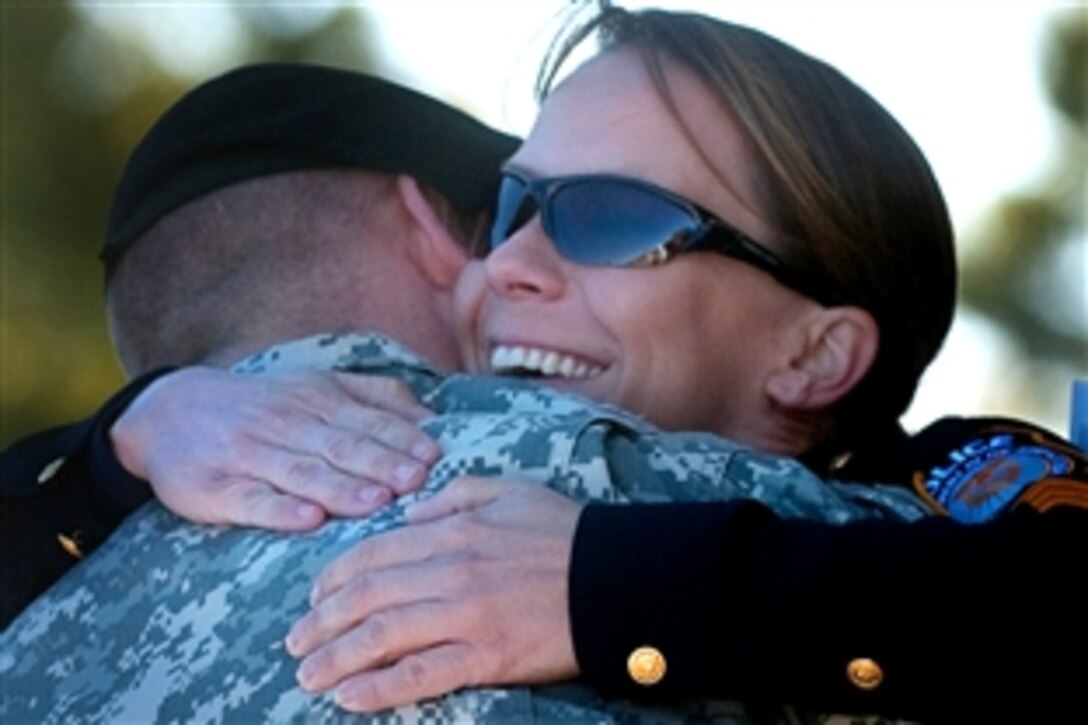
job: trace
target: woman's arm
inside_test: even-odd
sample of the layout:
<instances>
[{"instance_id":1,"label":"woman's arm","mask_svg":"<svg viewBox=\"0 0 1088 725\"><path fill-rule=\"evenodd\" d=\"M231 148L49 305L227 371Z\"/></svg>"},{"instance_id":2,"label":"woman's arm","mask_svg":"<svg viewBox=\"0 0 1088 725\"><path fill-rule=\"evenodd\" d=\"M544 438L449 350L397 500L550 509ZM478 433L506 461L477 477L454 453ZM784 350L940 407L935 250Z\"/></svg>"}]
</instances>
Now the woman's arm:
<instances>
[{"instance_id":1,"label":"woman's arm","mask_svg":"<svg viewBox=\"0 0 1088 725\"><path fill-rule=\"evenodd\" d=\"M108 428L134 398L168 369L152 372L129 383L92 416L83 421L37 433L14 443L0 455L0 509L3 515L3 544L0 548L0 578L0 628L4 628L23 609L85 555L97 548L131 511L152 496L146 483L128 474L113 458L108 441Z\"/></svg>"}]
</instances>

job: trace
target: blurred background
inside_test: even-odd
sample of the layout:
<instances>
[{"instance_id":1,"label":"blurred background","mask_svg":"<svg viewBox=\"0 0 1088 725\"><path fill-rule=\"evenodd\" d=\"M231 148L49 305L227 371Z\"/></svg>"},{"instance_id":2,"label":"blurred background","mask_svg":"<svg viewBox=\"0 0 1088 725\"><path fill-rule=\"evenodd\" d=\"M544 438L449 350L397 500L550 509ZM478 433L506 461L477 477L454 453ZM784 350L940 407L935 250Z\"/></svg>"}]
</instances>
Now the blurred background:
<instances>
[{"instance_id":1,"label":"blurred background","mask_svg":"<svg viewBox=\"0 0 1088 725\"><path fill-rule=\"evenodd\" d=\"M186 89L232 66L260 60L312 61L376 71L447 100L508 131L524 135L534 114L530 81L565 0L484 1L398 0L363 2L43 2L6 3L0 11L0 285L0 447L36 429L84 416L124 382L105 333L98 249L110 196L127 154L157 116ZM664 2L653 5L697 10L758 27L834 64L876 96L905 125L926 152L946 192L958 232L962 279L959 313L952 334L904 422L913 430L942 414L1022 415L1066 435L1071 380L1088 376L1088 238L1086 231L1088 8L1083 1L873 2Z\"/></svg>"}]
</instances>

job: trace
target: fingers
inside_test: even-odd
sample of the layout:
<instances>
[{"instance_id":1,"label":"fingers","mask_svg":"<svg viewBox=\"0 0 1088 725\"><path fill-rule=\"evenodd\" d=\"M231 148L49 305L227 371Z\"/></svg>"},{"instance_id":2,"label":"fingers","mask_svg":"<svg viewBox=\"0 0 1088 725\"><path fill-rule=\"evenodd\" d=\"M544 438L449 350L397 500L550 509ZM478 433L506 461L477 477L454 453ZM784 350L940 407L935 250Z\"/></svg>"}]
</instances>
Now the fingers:
<instances>
[{"instance_id":1,"label":"fingers","mask_svg":"<svg viewBox=\"0 0 1088 725\"><path fill-rule=\"evenodd\" d=\"M398 395L412 403L410 408L430 412L418 405L399 381L350 375L311 372L305 377L290 379L294 386L262 417L264 424L251 428L251 439L257 449L248 458L252 477L266 480L290 493L303 496L327 506L330 513L337 515L363 515L374 510L377 493L371 490L375 486L384 487L397 496L422 487L430 467L442 455L438 444L408 419L343 394L351 386L397 391ZM339 381L332 391L312 381L327 381L333 379ZM346 490L319 488L318 482L346 486ZM266 447L269 451L280 449L280 455L264 454Z\"/></svg>"},{"instance_id":2,"label":"fingers","mask_svg":"<svg viewBox=\"0 0 1088 725\"><path fill-rule=\"evenodd\" d=\"M348 631L373 613L413 598L420 578L396 568L368 572L356 576L332 592L293 626L286 640L287 649L292 656L301 657L309 655L321 646ZM379 622L368 627L367 631L382 627ZM431 568L425 564L418 568L424 571Z\"/></svg>"},{"instance_id":3,"label":"fingers","mask_svg":"<svg viewBox=\"0 0 1088 725\"><path fill-rule=\"evenodd\" d=\"M218 494L213 501L214 511L209 513L207 520L215 523L257 527L286 532L312 530L325 520L325 511L318 505L297 497L280 493L266 483L242 478L232 478L221 481Z\"/></svg>"},{"instance_id":4,"label":"fingers","mask_svg":"<svg viewBox=\"0 0 1088 725\"><path fill-rule=\"evenodd\" d=\"M194 521L269 526L281 530L305 530L321 519L303 504L316 505L335 516L365 516L389 502L394 497L420 488L441 450L413 421L430 412L417 403L405 385L391 379L311 371L294 371L253 377L194 367L171 374L150 386L111 427L110 436L123 466L150 482L156 495L176 513ZM232 490L222 489L229 480Z\"/></svg>"},{"instance_id":5,"label":"fingers","mask_svg":"<svg viewBox=\"0 0 1088 725\"><path fill-rule=\"evenodd\" d=\"M409 505L405 510L406 520L412 524L424 523L482 506L493 501L499 497L507 484L502 484L494 479L466 476L456 479L435 495Z\"/></svg>"},{"instance_id":6,"label":"fingers","mask_svg":"<svg viewBox=\"0 0 1088 725\"><path fill-rule=\"evenodd\" d=\"M439 458L440 450L435 442L415 427L397 419L397 432L389 428L371 431L361 428L334 428L327 426L313 426L301 434L295 446L314 451L333 468L386 486L400 495L421 486L431 465Z\"/></svg>"},{"instance_id":7,"label":"fingers","mask_svg":"<svg viewBox=\"0 0 1088 725\"><path fill-rule=\"evenodd\" d=\"M465 685L553 681L578 674L570 632L567 589L571 544L581 506L553 492L522 483L465 477L417 508L416 518L436 517L375 535L341 555L320 574L311 598L312 610L295 625L288 638L288 652L303 659L297 676L307 690L336 689L337 702L352 710L371 711L441 694Z\"/></svg>"},{"instance_id":8,"label":"fingers","mask_svg":"<svg viewBox=\"0 0 1088 725\"><path fill-rule=\"evenodd\" d=\"M316 650L303 660L298 671L299 685L310 691L322 691L332 687L350 675L399 660L433 642L437 618L449 614L449 606L430 601L422 601L376 612L357 625Z\"/></svg>"},{"instance_id":9,"label":"fingers","mask_svg":"<svg viewBox=\"0 0 1088 725\"><path fill-rule=\"evenodd\" d=\"M440 539L434 527L418 527L411 529L402 528L388 531L379 536L364 541L352 547L332 561L320 574L315 582L310 599L311 606L316 606L351 580L365 572L409 562L425 560L433 554L437 546L441 546Z\"/></svg>"},{"instance_id":10,"label":"fingers","mask_svg":"<svg viewBox=\"0 0 1088 725\"><path fill-rule=\"evenodd\" d=\"M337 704L347 710L357 712L371 712L413 703L440 695L473 684L468 677L466 664L470 656L469 647L461 643L448 643L417 653L407 655L391 666L348 677L337 686L334 695Z\"/></svg>"},{"instance_id":11,"label":"fingers","mask_svg":"<svg viewBox=\"0 0 1088 725\"><path fill-rule=\"evenodd\" d=\"M363 460L358 467L366 472L345 471L331 464L325 459L294 450L287 450L270 445L257 444L252 447L248 476L269 482L283 492L318 503L331 514L341 516L364 516L389 502L394 496L421 486L426 479L427 469L416 462L404 463L401 458L369 441L358 442L359 454Z\"/></svg>"},{"instance_id":12,"label":"fingers","mask_svg":"<svg viewBox=\"0 0 1088 725\"><path fill-rule=\"evenodd\" d=\"M344 391L359 402L385 410L413 422L417 422L433 415L432 411L421 404L403 381L388 377L352 374L336 372L334 378Z\"/></svg>"},{"instance_id":13,"label":"fingers","mask_svg":"<svg viewBox=\"0 0 1088 725\"><path fill-rule=\"evenodd\" d=\"M331 410L323 411L320 417L310 419L312 430L302 431L314 436L309 443L310 449L319 452L331 462L349 470L352 462L353 442L360 440L370 440L415 461L431 465L442 453L437 443L419 428L412 419L376 408L370 408L354 402L342 402Z\"/></svg>"}]
</instances>

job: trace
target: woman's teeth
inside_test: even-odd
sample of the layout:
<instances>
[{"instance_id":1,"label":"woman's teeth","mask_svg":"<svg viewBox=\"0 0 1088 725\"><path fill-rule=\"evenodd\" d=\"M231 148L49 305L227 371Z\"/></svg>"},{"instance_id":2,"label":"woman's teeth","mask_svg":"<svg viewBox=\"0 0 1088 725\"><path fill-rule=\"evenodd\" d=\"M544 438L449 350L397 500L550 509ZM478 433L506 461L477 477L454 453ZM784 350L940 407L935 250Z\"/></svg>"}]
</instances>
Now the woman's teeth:
<instances>
[{"instance_id":1,"label":"woman's teeth","mask_svg":"<svg viewBox=\"0 0 1088 725\"><path fill-rule=\"evenodd\" d=\"M553 351L521 346L509 346L499 345L492 350L490 362L492 371L497 374L514 375L539 375L574 379L591 377L603 371L602 367L581 361L571 356Z\"/></svg>"}]
</instances>

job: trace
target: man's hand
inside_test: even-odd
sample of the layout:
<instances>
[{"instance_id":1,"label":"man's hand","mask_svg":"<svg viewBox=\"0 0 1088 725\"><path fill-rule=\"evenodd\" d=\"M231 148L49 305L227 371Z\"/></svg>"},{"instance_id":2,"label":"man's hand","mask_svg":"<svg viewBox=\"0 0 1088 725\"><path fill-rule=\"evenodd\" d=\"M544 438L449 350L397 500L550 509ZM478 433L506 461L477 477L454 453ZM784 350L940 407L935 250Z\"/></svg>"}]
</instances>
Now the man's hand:
<instances>
[{"instance_id":1,"label":"man's hand","mask_svg":"<svg viewBox=\"0 0 1088 725\"><path fill-rule=\"evenodd\" d=\"M372 537L343 554L322 572L311 595L312 611L296 624L286 640L289 653L303 658L298 677L305 690L320 691L334 687L338 704L353 711L373 711L443 694L465 686L556 681L576 676L577 668L570 631L567 596L569 560L581 506L539 485L481 478L461 478L430 499L412 505L407 512L409 526Z\"/></svg>"},{"instance_id":2,"label":"man's hand","mask_svg":"<svg viewBox=\"0 0 1088 725\"><path fill-rule=\"evenodd\" d=\"M243 376L209 368L186 368L161 378L140 395L110 429L111 440L121 464L131 473L150 482L157 497L174 512L196 522L256 526L279 530L308 530L320 524L327 515L364 516L396 496L419 488L441 449L414 424L430 414L401 383L390 378L310 371Z\"/></svg>"}]
</instances>

